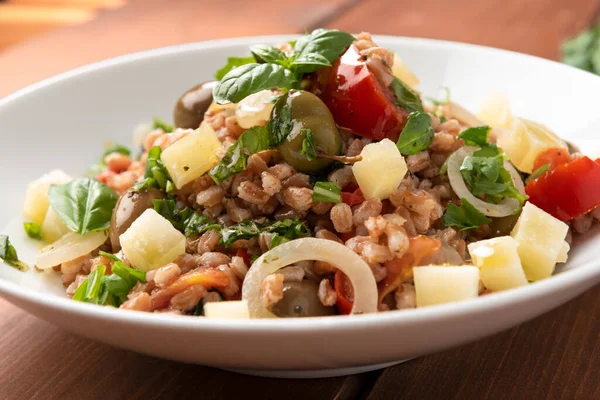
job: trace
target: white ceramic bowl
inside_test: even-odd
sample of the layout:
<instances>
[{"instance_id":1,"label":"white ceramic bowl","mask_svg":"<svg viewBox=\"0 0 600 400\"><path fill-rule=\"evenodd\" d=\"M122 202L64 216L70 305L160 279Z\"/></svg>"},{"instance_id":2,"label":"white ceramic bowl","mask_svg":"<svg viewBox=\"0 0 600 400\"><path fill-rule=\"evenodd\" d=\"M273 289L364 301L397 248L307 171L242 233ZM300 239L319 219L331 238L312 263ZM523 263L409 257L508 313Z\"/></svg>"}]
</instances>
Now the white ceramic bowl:
<instances>
[{"instance_id":1,"label":"white ceramic bowl","mask_svg":"<svg viewBox=\"0 0 600 400\"><path fill-rule=\"evenodd\" d=\"M487 296L474 300L421 309L351 317L241 321L213 320L126 311L75 302L65 298L58 277L51 272L43 274L31 270L25 274L0 264L0 295L32 314L77 334L131 350L169 359L272 376L327 376L365 371L465 343L509 328L558 306L600 281L600 264L596 249L600 244L600 237L595 231L572 250L569 262L552 278L521 288ZM148 51L101 62L51 78L0 100L0 133L3 151L0 157L0 173L3 191L0 221L3 225L13 220L6 229L24 261L32 263L39 245L25 237L19 217L26 183L52 168L62 168L74 176L80 175L98 158L105 139L129 144L132 127L157 115L169 119L176 98L188 88L211 77L229 55L248 55L248 45L289 40L289 36L234 39L191 44ZM423 93L435 96L440 86L450 87L453 99L473 110L477 109L484 95L491 91L506 91L517 114L546 124L565 138L581 143L589 143L597 129L597 97L600 92L600 78L551 61L505 51L457 43L383 36L376 39L379 44L397 51L420 79Z\"/></svg>"}]
</instances>

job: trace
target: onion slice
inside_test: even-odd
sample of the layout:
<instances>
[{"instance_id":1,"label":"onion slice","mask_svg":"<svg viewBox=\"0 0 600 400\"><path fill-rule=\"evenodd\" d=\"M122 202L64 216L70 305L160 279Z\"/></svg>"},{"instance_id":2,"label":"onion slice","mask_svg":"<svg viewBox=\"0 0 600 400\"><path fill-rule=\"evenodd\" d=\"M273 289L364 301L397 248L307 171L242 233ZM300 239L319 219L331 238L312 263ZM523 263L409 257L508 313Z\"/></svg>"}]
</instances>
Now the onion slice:
<instances>
[{"instance_id":1,"label":"onion slice","mask_svg":"<svg viewBox=\"0 0 600 400\"><path fill-rule=\"evenodd\" d=\"M67 234L52 244L43 248L36 258L36 266L40 269L47 269L75 259L82 256L86 255L101 246L108 239L108 233L104 231L102 232L90 232L83 236L73 232Z\"/></svg>"},{"instance_id":2,"label":"onion slice","mask_svg":"<svg viewBox=\"0 0 600 400\"><path fill-rule=\"evenodd\" d=\"M501 202L497 204L486 202L474 196L469 190L460 173L460 168L465 158L473 154L479 148L472 146L464 146L452 154L448 160L448 175L451 186L459 198L464 198L483 214L492 217L502 217L512 215L520 206L519 201L513 198L505 197ZM505 162L504 166L510 174L516 188L522 193L524 192L523 182L510 163Z\"/></svg>"},{"instance_id":3,"label":"onion slice","mask_svg":"<svg viewBox=\"0 0 600 400\"><path fill-rule=\"evenodd\" d=\"M248 303L244 300L239 301L207 302L204 306L204 314L206 318L215 318L238 319L249 319L250 317L248 310Z\"/></svg>"},{"instance_id":4,"label":"onion slice","mask_svg":"<svg viewBox=\"0 0 600 400\"><path fill-rule=\"evenodd\" d=\"M352 284L354 293L354 302L351 314L373 313L377 312L377 303L378 295L376 282L369 266L363 259L347 247L342 244L327 239L303 238L284 243L269 251L256 260L245 277L242 289L242 299L248 301L248 307L251 318L278 318L263 305L261 297L261 289L263 280L269 275L288 265L306 260L315 260L330 263L343 272L349 279Z\"/></svg>"}]
</instances>

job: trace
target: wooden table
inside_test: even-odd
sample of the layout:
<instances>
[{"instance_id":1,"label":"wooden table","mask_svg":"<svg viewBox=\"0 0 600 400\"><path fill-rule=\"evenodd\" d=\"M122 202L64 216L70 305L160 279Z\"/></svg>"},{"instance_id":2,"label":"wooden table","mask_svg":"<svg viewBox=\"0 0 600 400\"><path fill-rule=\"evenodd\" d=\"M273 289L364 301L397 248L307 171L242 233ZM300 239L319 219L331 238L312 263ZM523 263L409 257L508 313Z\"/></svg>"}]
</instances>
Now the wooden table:
<instances>
[{"instance_id":1,"label":"wooden table","mask_svg":"<svg viewBox=\"0 0 600 400\"><path fill-rule=\"evenodd\" d=\"M462 399L479 398L502 399L600 399L600 285L556 310L506 332L456 349L410 361L385 370L347 377L313 380L279 380L248 377L204 367L175 363L135 354L79 338L38 320L0 299L0 399L86 399L225 398L344 399ZM55 32L0 54L0 97L47 76L93 61L138 50L184 42L245 35L299 32L317 27L334 27L353 32L364 30L376 33L441 38L501 47L555 59L559 56L559 45L562 40L591 24L600 12L600 0L504 0L405 1L401 0L305 0L301 2L235 0L214 2L195 0L146 0L132 2L122 9L105 12L93 22Z\"/></svg>"}]
</instances>

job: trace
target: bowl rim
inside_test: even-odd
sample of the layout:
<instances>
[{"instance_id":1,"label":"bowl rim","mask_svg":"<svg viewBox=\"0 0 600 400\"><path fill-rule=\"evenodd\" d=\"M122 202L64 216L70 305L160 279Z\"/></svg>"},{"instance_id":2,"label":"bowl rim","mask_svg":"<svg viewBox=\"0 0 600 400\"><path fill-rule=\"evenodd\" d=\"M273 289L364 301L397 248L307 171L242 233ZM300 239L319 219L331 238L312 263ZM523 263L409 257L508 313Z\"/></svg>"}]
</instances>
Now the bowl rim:
<instances>
[{"instance_id":1,"label":"bowl rim","mask_svg":"<svg viewBox=\"0 0 600 400\"><path fill-rule=\"evenodd\" d=\"M544 280L532 283L526 286L488 295L475 299L415 309L342 317L337 316L312 318L246 320L191 318L184 316L138 312L88 304L22 287L15 283L0 278L0 292L23 301L33 303L78 315L146 326L169 326L180 329L257 333L261 334L272 333L275 327L278 331L302 333L316 330L331 330L366 328L375 325L379 328L396 325L415 324L436 320L440 321L474 313L485 312L544 297L562 289L568 289L600 277L600 269L595 268L592 261ZM182 53L266 42L270 43L294 39L300 35L283 35L251 36L197 42L168 46L131 53L81 66L32 84L0 99L0 109L26 96L33 95L37 91L64 81L100 70L146 59ZM374 39L406 46L417 46L435 49L444 48L457 51L467 51L523 59L550 67L562 69L594 79L600 78L590 73L551 60L507 50L465 43L433 39L383 35L374 35Z\"/></svg>"}]
</instances>

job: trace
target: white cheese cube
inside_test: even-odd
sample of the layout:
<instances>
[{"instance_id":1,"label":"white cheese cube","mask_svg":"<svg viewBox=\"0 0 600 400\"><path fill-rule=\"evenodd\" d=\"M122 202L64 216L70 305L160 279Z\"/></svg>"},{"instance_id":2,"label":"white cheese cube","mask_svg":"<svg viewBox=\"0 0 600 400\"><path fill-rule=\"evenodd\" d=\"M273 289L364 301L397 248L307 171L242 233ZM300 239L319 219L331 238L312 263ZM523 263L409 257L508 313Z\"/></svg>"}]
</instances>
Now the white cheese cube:
<instances>
[{"instance_id":1,"label":"white cheese cube","mask_svg":"<svg viewBox=\"0 0 600 400\"><path fill-rule=\"evenodd\" d=\"M127 231L120 236L120 241L124 255L131 263L136 268L143 271L149 271L160 267L172 262L180 255L185 253L185 246L186 240L184 235L174 228L172 224L153 209L148 209L139 217L134 221Z\"/></svg>"},{"instance_id":2,"label":"white cheese cube","mask_svg":"<svg viewBox=\"0 0 600 400\"><path fill-rule=\"evenodd\" d=\"M24 217L41 225L43 222L49 206L48 193L49 189L52 184L65 184L71 181L71 177L61 170L53 170L34 181L29 184L26 193L23 208Z\"/></svg>"},{"instance_id":3,"label":"white cheese cube","mask_svg":"<svg viewBox=\"0 0 600 400\"><path fill-rule=\"evenodd\" d=\"M518 251L527 279L531 281L537 281L551 276L554 270L560 252L563 247L563 243L569 228L567 224L557 219L531 203L527 202L524 207L521 214L510 235L518 242Z\"/></svg>"},{"instance_id":4,"label":"white cheese cube","mask_svg":"<svg viewBox=\"0 0 600 400\"><path fill-rule=\"evenodd\" d=\"M204 314L206 318L217 318L240 319L250 319L247 300L242 300L240 301L207 302L204 306Z\"/></svg>"},{"instance_id":5,"label":"white cheese cube","mask_svg":"<svg viewBox=\"0 0 600 400\"><path fill-rule=\"evenodd\" d=\"M510 236L500 237L476 242L469 244L468 248L474 264L480 268L480 278L486 288L492 291L500 291L526 285L528 284L517 250L518 243Z\"/></svg>"},{"instance_id":6,"label":"white cheese cube","mask_svg":"<svg viewBox=\"0 0 600 400\"><path fill-rule=\"evenodd\" d=\"M479 289L479 268L472 266L426 266L413 268L417 307L421 307L464 300L478 297Z\"/></svg>"},{"instance_id":7,"label":"white cheese cube","mask_svg":"<svg viewBox=\"0 0 600 400\"><path fill-rule=\"evenodd\" d=\"M41 226L41 232L43 240L48 243L52 243L56 241L65 235L71 232L70 230L63 221L56 213L52 207L48 207L48 210Z\"/></svg>"},{"instance_id":8,"label":"white cheese cube","mask_svg":"<svg viewBox=\"0 0 600 400\"><path fill-rule=\"evenodd\" d=\"M361 152L362 160L353 165L352 170L359 186L365 198L369 199L373 198L386 199L398 186L408 171L404 157L400 153L395 143L388 139L383 139L382 141L366 145Z\"/></svg>"},{"instance_id":9,"label":"white cheese cube","mask_svg":"<svg viewBox=\"0 0 600 400\"><path fill-rule=\"evenodd\" d=\"M177 189L181 189L186 184L200 177L218 163L217 150L221 149L221 143L211 126L204 122L197 130L172 144L162 152L161 159L171 178Z\"/></svg>"}]
</instances>

